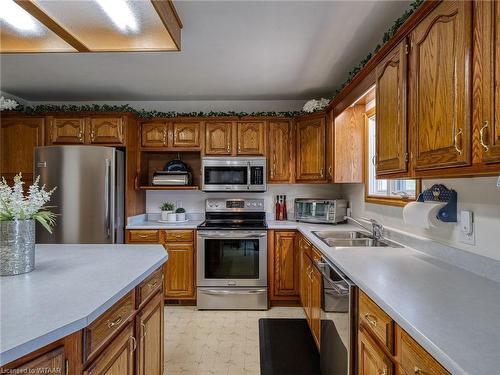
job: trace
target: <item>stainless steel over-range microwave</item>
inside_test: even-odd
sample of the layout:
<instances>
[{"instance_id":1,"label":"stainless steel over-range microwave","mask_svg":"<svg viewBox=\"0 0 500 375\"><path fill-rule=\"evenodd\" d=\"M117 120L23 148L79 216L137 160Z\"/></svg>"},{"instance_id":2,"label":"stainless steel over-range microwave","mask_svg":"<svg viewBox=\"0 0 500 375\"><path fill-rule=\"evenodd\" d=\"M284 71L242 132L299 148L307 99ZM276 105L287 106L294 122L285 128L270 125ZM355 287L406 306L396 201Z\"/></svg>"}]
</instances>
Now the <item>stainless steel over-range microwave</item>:
<instances>
[{"instance_id":1,"label":"stainless steel over-range microwave","mask_svg":"<svg viewBox=\"0 0 500 375\"><path fill-rule=\"evenodd\" d=\"M202 159L202 190L215 192L218 191L250 191L257 192L266 190L266 157L206 157Z\"/></svg>"}]
</instances>

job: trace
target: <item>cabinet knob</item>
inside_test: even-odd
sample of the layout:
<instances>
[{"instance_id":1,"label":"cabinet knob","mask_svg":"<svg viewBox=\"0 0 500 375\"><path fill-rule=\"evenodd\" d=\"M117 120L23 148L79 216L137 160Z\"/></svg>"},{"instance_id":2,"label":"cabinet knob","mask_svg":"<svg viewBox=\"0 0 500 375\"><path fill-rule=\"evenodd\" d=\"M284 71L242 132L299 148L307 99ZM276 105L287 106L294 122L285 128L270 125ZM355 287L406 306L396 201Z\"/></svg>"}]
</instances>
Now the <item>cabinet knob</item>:
<instances>
[{"instance_id":1,"label":"cabinet knob","mask_svg":"<svg viewBox=\"0 0 500 375\"><path fill-rule=\"evenodd\" d=\"M112 328L118 325L122 322L122 316L118 316L114 321L109 321L108 319L107 324L108 328Z\"/></svg>"}]
</instances>

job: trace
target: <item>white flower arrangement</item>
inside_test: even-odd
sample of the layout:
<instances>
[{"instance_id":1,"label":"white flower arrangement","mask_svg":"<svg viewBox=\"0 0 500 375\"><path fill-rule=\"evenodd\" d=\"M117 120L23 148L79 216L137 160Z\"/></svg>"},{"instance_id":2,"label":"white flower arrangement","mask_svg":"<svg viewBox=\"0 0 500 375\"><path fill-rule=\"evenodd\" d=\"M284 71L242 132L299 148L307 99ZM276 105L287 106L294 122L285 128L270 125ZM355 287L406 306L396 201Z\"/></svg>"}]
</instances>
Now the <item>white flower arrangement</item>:
<instances>
[{"instance_id":1,"label":"white flower arrangement","mask_svg":"<svg viewBox=\"0 0 500 375\"><path fill-rule=\"evenodd\" d=\"M11 110L15 109L18 105L18 104L15 100L9 99L5 99L4 96L1 96L0 99L0 111L7 110Z\"/></svg>"},{"instance_id":2,"label":"white flower arrangement","mask_svg":"<svg viewBox=\"0 0 500 375\"><path fill-rule=\"evenodd\" d=\"M330 99L322 98L318 100L312 99L305 103L303 107L303 111L306 112L310 113L321 110L327 107L330 102Z\"/></svg>"},{"instance_id":3,"label":"white flower arrangement","mask_svg":"<svg viewBox=\"0 0 500 375\"><path fill-rule=\"evenodd\" d=\"M48 210L49 206L44 205L50 201L50 198L56 188L49 191L45 190L45 185L39 188L39 175L33 184L29 188L26 197L23 192L23 183L21 172L14 177L14 187L9 187L4 177L0 183L0 221L25 220L36 220L50 233L52 233L52 228L55 224L56 215Z\"/></svg>"}]
</instances>

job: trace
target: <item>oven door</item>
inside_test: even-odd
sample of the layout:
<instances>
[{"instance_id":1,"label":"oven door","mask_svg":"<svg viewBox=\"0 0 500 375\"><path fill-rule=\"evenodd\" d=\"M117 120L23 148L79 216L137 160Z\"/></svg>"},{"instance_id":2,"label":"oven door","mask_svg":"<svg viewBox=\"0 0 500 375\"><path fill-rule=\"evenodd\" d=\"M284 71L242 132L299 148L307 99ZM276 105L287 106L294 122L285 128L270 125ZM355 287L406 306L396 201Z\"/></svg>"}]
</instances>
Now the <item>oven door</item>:
<instances>
[{"instance_id":1,"label":"oven door","mask_svg":"<svg viewBox=\"0 0 500 375\"><path fill-rule=\"evenodd\" d=\"M263 230L259 231L217 230L210 230L206 231L198 231L197 242L197 286L232 287L267 286L267 231Z\"/></svg>"}]
</instances>

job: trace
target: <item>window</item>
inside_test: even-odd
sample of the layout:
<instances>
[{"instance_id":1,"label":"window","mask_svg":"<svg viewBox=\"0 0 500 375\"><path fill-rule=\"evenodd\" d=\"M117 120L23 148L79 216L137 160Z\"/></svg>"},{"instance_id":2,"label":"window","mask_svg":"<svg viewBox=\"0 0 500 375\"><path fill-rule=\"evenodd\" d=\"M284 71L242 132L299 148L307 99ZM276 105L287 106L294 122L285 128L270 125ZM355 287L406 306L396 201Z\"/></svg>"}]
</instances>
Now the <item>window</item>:
<instances>
[{"instance_id":1,"label":"window","mask_svg":"<svg viewBox=\"0 0 500 375\"><path fill-rule=\"evenodd\" d=\"M365 188L365 201L373 203L391 204L398 205L404 205L409 200L414 200L419 192L420 185L416 180L410 179L393 180L376 178L375 156L376 150L376 123L375 108L373 108L366 113L367 121L367 168Z\"/></svg>"}]
</instances>

